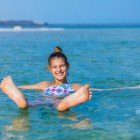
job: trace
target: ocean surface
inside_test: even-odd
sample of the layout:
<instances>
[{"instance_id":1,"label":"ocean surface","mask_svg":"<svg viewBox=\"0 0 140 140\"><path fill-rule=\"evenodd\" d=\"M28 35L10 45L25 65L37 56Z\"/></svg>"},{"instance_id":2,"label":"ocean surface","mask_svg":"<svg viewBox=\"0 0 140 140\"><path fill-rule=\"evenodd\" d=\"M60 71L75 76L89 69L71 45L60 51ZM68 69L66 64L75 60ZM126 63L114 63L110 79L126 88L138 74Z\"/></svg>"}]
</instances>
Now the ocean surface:
<instances>
[{"instance_id":1,"label":"ocean surface","mask_svg":"<svg viewBox=\"0 0 140 140\"><path fill-rule=\"evenodd\" d=\"M90 84L92 88L105 89L109 90L93 91L92 99L83 104L76 106L65 112L59 112L52 107L46 105L46 104L34 107L24 110L20 109L4 94L0 90L0 139L5 140L67 140L136 140L140 139L140 60L140 28L81 28L67 29L63 28L51 29L22 29L18 27L11 30L3 29L0 30L0 80L7 75L11 75L16 85L20 85L37 83L43 80L51 81L53 79L47 68L47 59L50 53L52 53L54 47L57 45L62 47L63 51L67 56L70 64L70 68L68 74L68 79L69 83ZM36 102L41 98L42 94L41 92L37 91L24 90L23 92L29 100L29 102ZM111 89L113 88L118 88L115 90Z\"/></svg>"}]
</instances>

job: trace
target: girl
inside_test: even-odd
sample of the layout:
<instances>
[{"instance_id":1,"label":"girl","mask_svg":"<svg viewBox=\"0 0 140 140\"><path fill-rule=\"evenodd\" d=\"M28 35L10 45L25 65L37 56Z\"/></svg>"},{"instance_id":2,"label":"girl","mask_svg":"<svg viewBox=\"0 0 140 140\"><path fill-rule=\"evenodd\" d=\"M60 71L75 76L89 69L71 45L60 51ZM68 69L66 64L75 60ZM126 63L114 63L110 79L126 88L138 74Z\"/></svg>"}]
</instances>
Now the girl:
<instances>
[{"instance_id":1,"label":"girl","mask_svg":"<svg viewBox=\"0 0 140 140\"><path fill-rule=\"evenodd\" d=\"M16 103L19 108L26 108L30 106L27 99L19 89L28 89L39 90L43 91L44 94L46 98L50 98L53 99L55 107L59 110L57 111L64 111L70 108L79 104L87 101L91 96L89 86L88 84L82 86L78 84L69 84L67 80L67 72L69 68L69 64L67 60L67 58L62 51L63 50L59 47L55 47L54 52L49 56L48 61L48 68L49 70L52 74L54 78L54 80L50 82L48 81L43 81L39 83L32 85L16 86L13 81L11 77L12 76L8 76L3 79L0 85L1 88L4 93L12 100Z\"/></svg>"}]
</instances>

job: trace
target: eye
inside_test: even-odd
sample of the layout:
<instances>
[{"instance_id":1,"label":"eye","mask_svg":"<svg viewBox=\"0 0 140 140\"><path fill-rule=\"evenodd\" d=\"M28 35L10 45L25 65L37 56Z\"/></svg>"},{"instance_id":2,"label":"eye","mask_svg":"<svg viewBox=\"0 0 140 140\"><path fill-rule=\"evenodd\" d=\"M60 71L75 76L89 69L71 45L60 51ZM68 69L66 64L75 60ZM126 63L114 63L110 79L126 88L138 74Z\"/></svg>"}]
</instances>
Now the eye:
<instances>
[{"instance_id":1,"label":"eye","mask_svg":"<svg viewBox=\"0 0 140 140\"><path fill-rule=\"evenodd\" d=\"M58 68L56 66L52 66L53 70L54 69Z\"/></svg>"},{"instance_id":2,"label":"eye","mask_svg":"<svg viewBox=\"0 0 140 140\"><path fill-rule=\"evenodd\" d=\"M67 65L63 64L62 63L61 67L65 67Z\"/></svg>"},{"instance_id":3,"label":"eye","mask_svg":"<svg viewBox=\"0 0 140 140\"><path fill-rule=\"evenodd\" d=\"M67 65L63 64L59 67L65 67Z\"/></svg>"}]
</instances>

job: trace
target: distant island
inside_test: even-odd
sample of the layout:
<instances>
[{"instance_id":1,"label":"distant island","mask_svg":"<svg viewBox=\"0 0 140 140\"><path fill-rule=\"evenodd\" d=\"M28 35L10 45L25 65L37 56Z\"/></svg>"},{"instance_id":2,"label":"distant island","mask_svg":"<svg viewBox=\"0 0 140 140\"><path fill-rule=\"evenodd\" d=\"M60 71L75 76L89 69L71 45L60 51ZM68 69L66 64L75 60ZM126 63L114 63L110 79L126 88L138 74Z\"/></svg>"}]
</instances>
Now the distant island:
<instances>
[{"instance_id":1,"label":"distant island","mask_svg":"<svg viewBox=\"0 0 140 140\"><path fill-rule=\"evenodd\" d=\"M29 20L0 20L0 24L1 28L3 26L9 27L20 26L24 27L28 26L26 27L31 26L36 26L34 27L39 26L45 26L49 24L45 22L46 23L33 22L35 21Z\"/></svg>"},{"instance_id":2,"label":"distant island","mask_svg":"<svg viewBox=\"0 0 140 140\"><path fill-rule=\"evenodd\" d=\"M62 27L67 28L85 28L83 27L88 28L105 28L114 27L112 28L119 27L140 27L140 23L115 23L116 24L112 23L97 23L81 24L75 23L77 24L71 24L57 23L53 24L55 23L51 24L46 22L36 22L32 20L0 20L0 27L5 28L6 26L6 28L18 26L23 27L44 27L57 28L61 27L60 28Z\"/></svg>"}]
</instances>

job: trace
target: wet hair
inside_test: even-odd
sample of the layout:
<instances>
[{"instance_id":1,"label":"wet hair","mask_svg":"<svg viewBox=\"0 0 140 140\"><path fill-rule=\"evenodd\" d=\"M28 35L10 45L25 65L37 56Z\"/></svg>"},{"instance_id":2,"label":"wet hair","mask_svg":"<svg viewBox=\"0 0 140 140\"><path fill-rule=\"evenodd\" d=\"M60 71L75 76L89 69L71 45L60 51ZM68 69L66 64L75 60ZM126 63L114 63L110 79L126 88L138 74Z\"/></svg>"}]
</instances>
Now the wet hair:
<instances>
[{"instance_id":1,"label":"wet hair","mask_svg":"<svg viewBox=\"0 0 140 140\"><path fill-rule=\"evenodd\" d=\"M69 64L66 56L63 52L61 48L58 46L57 45L54 49L53 53L51 54L50 55L48 59L48 63L49 67L51 64L51 60L54 58L62 58L64 61L67 67L69 67Z\"/></svg>"}]
</instances>

